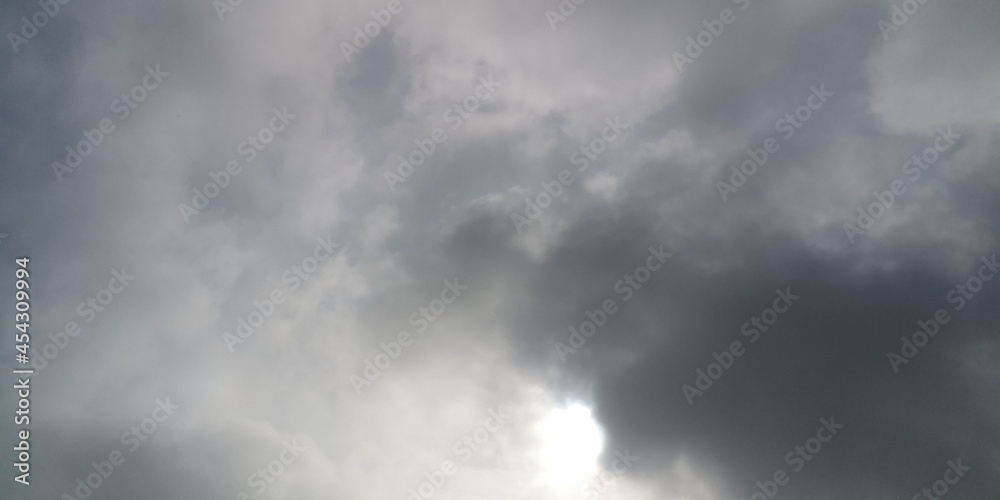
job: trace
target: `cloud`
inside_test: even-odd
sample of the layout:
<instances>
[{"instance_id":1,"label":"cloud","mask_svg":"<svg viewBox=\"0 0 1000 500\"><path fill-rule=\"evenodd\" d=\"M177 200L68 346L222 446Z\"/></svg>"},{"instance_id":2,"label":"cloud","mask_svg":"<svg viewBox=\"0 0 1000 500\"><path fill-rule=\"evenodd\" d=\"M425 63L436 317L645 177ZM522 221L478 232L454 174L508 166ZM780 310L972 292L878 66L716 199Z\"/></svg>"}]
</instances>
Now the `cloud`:
<instances>
[{"instance_id":1,"label":"cloud","mask_svg":"<svg viewBox=\"0 0 1000 500\"><path fill-rule=\"evenodd\" d=\"M242 3L220 21L212 2L141 3L69 2L30 41L0 58L0 100L3 110L0 254L12 274L14 257L30 256L33 352L59 352L32 380L32 485L24 498L60 498L115 450L126 449L128 459L94 491L103 498L326 498L330 495L405 499L449 460L457 466L435 498L577 498L588 483L553 488L542 453L550 439L539 424L574 403L590 408L605 437L595 476L614 474L599 498L750 498L781 470L791 478L778 495L824 499L912 496L940 477L944 462L960 458L974 467L953 489L959 497L983 497L1000 462L990 439L998 434L991 353L997 350L996 282L986 280L960 311L949 299L997 249L997 116L996 11L989 2L925 3L886 41L878 23L893 16L893 2L730 2L696 5L584 2L553 31L545 12L572 2L408 2L350 62L341 50L387 1L353 5L305 0L289 4ZM897 374L886 357L940 309L953 317ZM169 395L182 407L132 453L120 438ZM716 187L770 137L781 146L723 203ZM681 391L736 341L746 349L693 405ZM61 183L51 168L106 118L116 126ZM907 187L856 242L843 229L897 179ZM735 17L681 73L672 58L728 7ZM404 182L390 189L384 177L439 127L448 134ZM90 320L78 308L124 266L137 278ZM563 363L557 346L610 300L618 309ZM514 416L469 457L454 448L500 406ZM914 181L905 166L949 126L961 137ZM158 64L170 75L123 118L113 104ZM746 331L786 288L801 297L755 340ZM834 95L787 136L780 127L824 84ZM831 417L845 428L798 468L797 454ZM233 353L224 340L256 311L263 317ZM179 209L214 182L221 189L187 221ZM488 77L502 83L474 108L455 111ZM674 255L635 286L651 250L662 246ZM308 269L318 237L339 243L336 254ZM33 5L8 10L0 25L16 32ZM626 449L641 458L624 473L615 471L616 453ZM609 119L631 125L620 142L603 136ZM277 108L296 116L282 132L268 125ZM283 464L282 450L298 439L305 451ZM12 448L18 426L4 418L0 429ZM540 210L520 229L511 214L527 214L533 202ZM469 287L448 303L448 281ZM71 320L80 325L80 335L59 337ZM13 369L14 345L7 343L4 368ZM220 182L232 162L241 170Z\"/></svg>"}]
</instances>

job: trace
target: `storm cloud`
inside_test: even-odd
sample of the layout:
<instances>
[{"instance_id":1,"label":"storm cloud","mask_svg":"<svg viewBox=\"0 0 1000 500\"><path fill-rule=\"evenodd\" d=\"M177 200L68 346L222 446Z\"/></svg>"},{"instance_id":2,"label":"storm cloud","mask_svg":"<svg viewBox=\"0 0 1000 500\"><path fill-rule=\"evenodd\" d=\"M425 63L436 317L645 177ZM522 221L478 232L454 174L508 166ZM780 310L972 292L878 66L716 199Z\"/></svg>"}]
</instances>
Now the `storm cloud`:
<instances>
[{"instance_id":1,"label":"storm cloud","mask_svg":"<svg viewBox=\"0 0 1000 500\"><path fill-rule=\"evenodd\" d=\"M17 389L3 391L1 432L12 464L22 428L31 429L30 487L6 478L16 498L448 499L639 498L702 500L785 498L828 500L871 498L986 498L998 490L1000 423L998 212L1000 208L1000 9L988 0L847 2L806 0L455 2L437 0L301 1L52 2L7 5L0 19L7 46L0 60L0 210L3 293L14 294L17 257L29 257L31 363L17 363L13 336L2 347L7 388L19 383L11 371L32 366L30 424L15 423ZM14 302L5 300L0 319L15 326Z\"/></svg>"}]
</instances>

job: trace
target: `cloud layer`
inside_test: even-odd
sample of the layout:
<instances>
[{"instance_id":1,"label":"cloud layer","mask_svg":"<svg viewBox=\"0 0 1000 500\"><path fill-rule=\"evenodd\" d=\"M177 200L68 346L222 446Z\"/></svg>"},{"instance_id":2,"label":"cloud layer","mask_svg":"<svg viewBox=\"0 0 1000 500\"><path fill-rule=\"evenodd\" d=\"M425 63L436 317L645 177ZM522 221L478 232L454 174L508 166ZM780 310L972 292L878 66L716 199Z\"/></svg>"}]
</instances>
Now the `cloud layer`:
<instances>
[{"instance_id":1,"label":"cloud layer","mask_svg":"<svg viewBox=\"0 0 1000 500\"><path fill-rule=\"evenodd\" d=\"M216 2L68 2L35 27L36 4L10 7L0 19L10 46L0 61L3 116L0 245L5 276L14 275L14 257L30 256L32 315L32 486L14 485L22 498L151 498L409 498L426 481L439 499L654 498L702 500L758 498L773 486L779 499L909 498L944 484L959 498L986 498L1000 473L996 273L1000 108L999 13L992 1L852 2L726 0L712 3L415 1L243 3ZM577 403L591 409L605 440L595 465L567 484L554 483L552 414ZM95 487L86 480L117 452L123 461ZM0 426L9 451L20 426L5 417ZM16 350L6 342L3 367L11 371ZM178 408L165 418L156 410L167 397ZM953 483L952 462L972 467ZM18 403L10 390L0 399L11 412ZM135 276L121 287L115 273Z\"/></svg>"}]
</instances>

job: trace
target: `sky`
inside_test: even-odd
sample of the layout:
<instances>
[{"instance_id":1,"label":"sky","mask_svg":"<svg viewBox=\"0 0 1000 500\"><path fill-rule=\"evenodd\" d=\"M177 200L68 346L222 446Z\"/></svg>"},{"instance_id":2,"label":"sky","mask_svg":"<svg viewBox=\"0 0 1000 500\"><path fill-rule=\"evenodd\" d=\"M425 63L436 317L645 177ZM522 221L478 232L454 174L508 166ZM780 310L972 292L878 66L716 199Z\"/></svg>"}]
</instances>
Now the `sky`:
<instances>
[{"instance_id":1,"label":"sky","mask_svg":"<svg viewBox=\"0 0 1000 500\"><path fill-rule=\"evenodd\" d=\"M687 500L991 498L1000 488L1000 271L1000 198L1000 3L988 0L717 0L712 2L565 0L164 1L44 0L4 4L0 17L0 259L3 331L0 435L6 449L3 499L451 500Z\"/></svg>"}]
</instances>

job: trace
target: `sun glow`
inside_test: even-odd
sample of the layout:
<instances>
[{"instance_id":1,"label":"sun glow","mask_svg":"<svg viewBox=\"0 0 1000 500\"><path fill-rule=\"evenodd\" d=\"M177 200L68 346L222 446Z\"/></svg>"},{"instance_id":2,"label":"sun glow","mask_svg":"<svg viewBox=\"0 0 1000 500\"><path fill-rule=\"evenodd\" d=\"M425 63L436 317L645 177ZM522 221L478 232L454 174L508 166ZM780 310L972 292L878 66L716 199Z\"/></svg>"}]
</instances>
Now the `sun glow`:
<instances>
[{"instance_id":1,"label":"sun glow","mask_svg":"<svg viewBox=\"0 0 1000 500\"><path fill-rule=\"evenodd\" d=\"M546 470L546 478L553 486L564 487L573 487L581 485L597 471L597 460L602 450L604 442L603 433L593 417L590 409L580 404L573 404L568 407L553 409L539 425L544 441L541 453L543 463Z\"/></svg>"}]
</instances>

